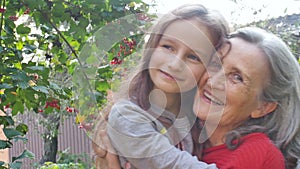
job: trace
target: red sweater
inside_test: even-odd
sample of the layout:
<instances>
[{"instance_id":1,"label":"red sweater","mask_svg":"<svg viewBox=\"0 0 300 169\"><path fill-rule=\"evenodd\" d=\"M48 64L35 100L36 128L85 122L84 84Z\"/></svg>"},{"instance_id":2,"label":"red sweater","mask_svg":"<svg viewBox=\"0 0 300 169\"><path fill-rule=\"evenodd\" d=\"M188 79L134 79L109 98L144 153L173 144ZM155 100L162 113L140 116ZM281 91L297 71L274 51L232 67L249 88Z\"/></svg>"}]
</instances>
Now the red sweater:
<instances>
[{"instance_id":1,"label":"red sweater","mask_svg":"<svg viewBox=\"0 0 300 169\"><path fill-rule=\"evenodd\" d=\"M242 138L243 142L234 150L229 150L225 144L217 146L204 150L203 158L202 160L207 163L215 163L219 169L285 169L284 157L280 151L271 141L265 134L261 133L254 133L246 136Z\"/></svg>"}]
</instances>

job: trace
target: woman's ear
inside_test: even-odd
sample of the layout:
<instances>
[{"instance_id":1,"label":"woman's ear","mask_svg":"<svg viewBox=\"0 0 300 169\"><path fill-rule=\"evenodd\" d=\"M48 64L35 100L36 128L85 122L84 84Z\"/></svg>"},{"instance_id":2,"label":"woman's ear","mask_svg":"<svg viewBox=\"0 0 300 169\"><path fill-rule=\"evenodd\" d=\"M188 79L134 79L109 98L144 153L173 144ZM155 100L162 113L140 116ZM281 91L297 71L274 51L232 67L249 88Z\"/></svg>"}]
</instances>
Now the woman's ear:
<instances>
[{"instance_id":1,"label":"woman's ear","mask_svg":"<svg viewBox=\"0 0 300 169\"><path fill-rule=\"evenodd\" d=\"M263 104L259 106L256 110L251 113L251 118L259 118L264 116L274 111L277 107L278 103L276 102L263 102Z\"/></svg>"}]
</instances>

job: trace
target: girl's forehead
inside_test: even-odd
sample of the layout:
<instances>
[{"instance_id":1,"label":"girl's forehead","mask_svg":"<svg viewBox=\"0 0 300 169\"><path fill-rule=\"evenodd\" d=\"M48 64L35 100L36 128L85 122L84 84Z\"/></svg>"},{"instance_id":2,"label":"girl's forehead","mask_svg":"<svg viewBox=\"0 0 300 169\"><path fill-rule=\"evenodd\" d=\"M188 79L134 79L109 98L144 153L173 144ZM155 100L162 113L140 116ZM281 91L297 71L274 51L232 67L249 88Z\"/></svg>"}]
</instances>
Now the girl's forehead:
<instances>
[{"instance_id":1,"label":"girl's forehead","mask_svg":"<svg viewBox=\"0 0 300 169\"><path fill-rule=\"evenodd\" d=\"M163 33L163 36L166 37L174 39L184 44L190 48L194 50L209 51L211 54L211 50L215 48L214 47L211 41L212 39L210 32L210 31L206 26L195 19L185 20L181 19L174 22L168 25L168 26Z\"/></svg>"}]
</instances>

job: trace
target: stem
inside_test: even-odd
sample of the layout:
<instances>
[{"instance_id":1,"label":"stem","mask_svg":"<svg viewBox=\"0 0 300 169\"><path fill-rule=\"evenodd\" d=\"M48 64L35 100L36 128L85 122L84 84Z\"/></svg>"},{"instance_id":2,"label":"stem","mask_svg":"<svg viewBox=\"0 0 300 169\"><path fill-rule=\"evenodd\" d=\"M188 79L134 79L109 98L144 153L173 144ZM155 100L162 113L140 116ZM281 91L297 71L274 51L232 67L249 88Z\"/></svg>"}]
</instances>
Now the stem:
<instances>
[{"instance_id":1,"label":"stem","mask_svg":"<svg viewBox=\"0 0 300 169\"><path fill-rule=\"evenodd\" d=\"M0 38L2 35L2 30L4 19L4 13L1 14L0 28ZM3 4L1 5L0 6L0 7L4 9L5 7L5 0L3 0ZM2 43L2 40L0 40L0 47ZM0 3L2 3L1 1Z\"/></svg>"},{"instance_id":2,"label":"stem","mask_svg":"<svg viewBox=\"0 0 300 169\"><path fill-rule=\"evenodd\" d=\"M84 67L81 61L80 61L78 56L75 50L74 49L64 36L61 32L51 20L47 17L48 22L50 23L52 27L56 30L59 35L67 45L70 49L72 53L73 53L79 64L82 69ZM85 79L87 80L89 79L87 75L84 71L82 71ZM89 82L88 84L88 88L91 92L93 91L91 86Z\"/></svg>"}]
</instances>

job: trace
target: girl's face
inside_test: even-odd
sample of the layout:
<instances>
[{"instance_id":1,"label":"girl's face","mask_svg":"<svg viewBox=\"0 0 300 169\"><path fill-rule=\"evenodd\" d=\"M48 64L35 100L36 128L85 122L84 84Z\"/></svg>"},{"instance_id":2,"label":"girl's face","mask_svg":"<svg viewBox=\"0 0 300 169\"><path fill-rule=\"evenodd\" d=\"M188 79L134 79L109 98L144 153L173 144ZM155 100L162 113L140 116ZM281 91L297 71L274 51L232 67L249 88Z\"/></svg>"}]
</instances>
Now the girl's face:
<instances>
[{"instance_id":1,"label":"girl's face","mask_svg":"<svg viewBox=\"0 0 300 169\"><path fill-rule=\"evenodd\" d=\"M211 74L205 73L199 84L199 92L195 95L194 111L199 118L211 124L217 125L227 131L237 127L250 117L254 118L265 115L265 104L259 99L264 86L269 77L268 63L262 52L260 51L258 47L239 38L232 38L230 40L232 47L228 54L222 59L222 65L216 66L212 63L212 69L208 68L208 70L216 70Z\"/></svg>"},{"instance_id":2,"label":"girl's face","mask_svg":"<svg viewBox=\"0 0 300 169\"><path fill-rule=\"evenodd\" d=\"M214 48L210 41L210 37L209 32L206 27L194 20L179 20L170 24L164 32L157 46L154 50L149 63L149 68L150 76L154 84L154 88L159 89L167 93L178 93L185 92L195 87L198 81L204 72L205 70L205 66L209 61L210 57L214 51Z\"/></svg>"}]
</instances>

